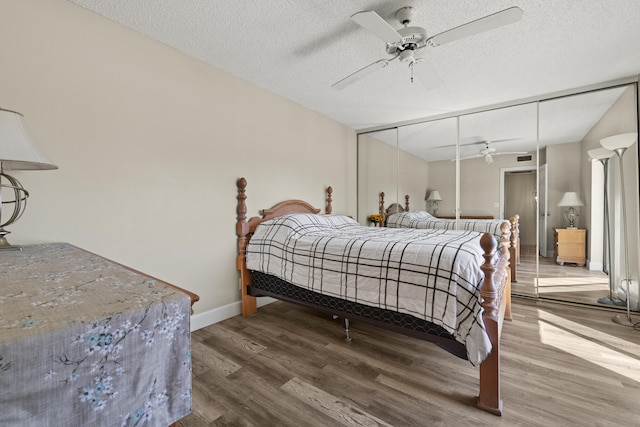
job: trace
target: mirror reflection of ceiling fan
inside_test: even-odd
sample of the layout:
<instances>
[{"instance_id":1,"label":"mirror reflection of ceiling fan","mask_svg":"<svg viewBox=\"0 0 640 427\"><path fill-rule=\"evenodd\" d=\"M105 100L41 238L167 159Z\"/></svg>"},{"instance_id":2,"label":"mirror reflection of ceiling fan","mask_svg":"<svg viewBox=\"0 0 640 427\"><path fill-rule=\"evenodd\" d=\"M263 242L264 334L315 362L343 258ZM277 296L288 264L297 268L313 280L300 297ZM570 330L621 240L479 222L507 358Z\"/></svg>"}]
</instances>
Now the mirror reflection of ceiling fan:
<instances>
[{"instance_id":1,"label":"mirror reflection of ceiling fan","mask_svg":"<svg viewBox=\"0 0 640 427\"><path fill-rule=\"evenodd\" d=\"M490 145L492 142L513 140L514 139L507 139L503 140L496 140L492 141L488 140L475 143L476 144L482 144L483 146L480 150L478 154L468 156L459 158L460 160L464 160L483 157L488 164L493 163L493 157L501 155L512 155L525 154L528 152L516 151L502 152L498 152L496 148ZM455 159L452 160L455 161Z\"/></svg>"},{"instance_id":2,"label":"mirror reflection of ceiling fan","mask_svg":"<svg viewBox=\"0 0 640 427\"><path fill-rule=\"evenodd\" d=\"M522 8L512 7L478 19L429 37L424 28L409 26L416 14L415 9L410 6L399 9L396 13L396 17L405 28L396 30L386 21L373 11L367 11L359 12L351 16L352 20L381 39L386 43L386 52L393 57L374 62L333 84L332 89L341 90L364 77L395 63L402 63L408 66L410 73L410 81L414 82L414 74L423 86L430 89L437 86L443 82L423 55L426 47L434 47L519 21L523 14Z\"/></svg>"}]
</instances>

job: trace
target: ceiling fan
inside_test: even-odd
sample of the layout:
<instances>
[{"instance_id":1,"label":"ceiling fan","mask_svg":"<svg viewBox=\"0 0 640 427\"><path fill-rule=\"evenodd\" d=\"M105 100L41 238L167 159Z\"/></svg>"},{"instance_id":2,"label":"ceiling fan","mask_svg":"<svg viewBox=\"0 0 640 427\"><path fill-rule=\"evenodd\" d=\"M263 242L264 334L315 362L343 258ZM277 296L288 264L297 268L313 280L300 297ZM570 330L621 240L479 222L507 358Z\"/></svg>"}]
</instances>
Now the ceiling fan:
<instances>
[{"instance_id":1,"label":"ceiling fan","mask_svg":"<svg viewBox=\"0 0 640 427\"><path fill-rule=\"evenodd\" d=\"M492 141L488 140L486 141L481 141L475 144L483 144L484 146L479 152L478 154L464 157L461 157L460 160L465 160L475 158L484 157L487 164L493 163L493 157L500 155L507 155L526 154L527 152L518 151L504 152L497 152L496 148L490 145L493 142L495 142L499 140ZM506 141L511 139L501 140L499 141ZM452 160L455 161L455 159Z\"/></svg>"},{"instance_id":2,"label":"ceiling fan","mask_svg":"<svg viewBox=\"0 0 640 427\"><path fill-rule=\"evenodd\" d=\"M402 63L407 65L410 71L410 81L414 82L414 72L421 84L427 88L437 87L442 82L440 78L423 56L418 56L428 47L434 47L519 21L523 13L522 8L512 7L478 19L429 37L424 28L409 26L416 14L415 9L410 6L399 9L396 13L396 17L404 27L398 30L394 29L390 24L373 11L367 11L359 12L351 16L352 20L381 39L386 43L386 52L393 56L388 59L382 59L368 65L352 74L333 84L332 89L341 90L364 77L395 63Z\"/></svg>"}]
</instances>

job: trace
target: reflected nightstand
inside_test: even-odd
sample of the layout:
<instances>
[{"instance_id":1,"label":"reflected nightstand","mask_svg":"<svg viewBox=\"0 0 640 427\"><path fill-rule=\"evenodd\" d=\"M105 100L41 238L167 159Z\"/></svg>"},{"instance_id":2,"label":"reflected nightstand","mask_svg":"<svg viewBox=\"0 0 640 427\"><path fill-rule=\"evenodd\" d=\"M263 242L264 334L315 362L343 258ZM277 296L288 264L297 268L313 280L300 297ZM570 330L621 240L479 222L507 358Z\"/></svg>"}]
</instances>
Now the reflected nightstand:
<instances>
[{"instance_id":1,"label":"reflected nightstand","mask_svg":"<svg viewBox=\"0 0 640 427\"><path fill-rule=\"evenodd\" d=\"M560 265L564 265L564 263L575 263L583 267L586 263L586 229L578 229L556 228L554 230L555 242L555 254L554 258L556 263Z\"/></svg>"}]
</instances>

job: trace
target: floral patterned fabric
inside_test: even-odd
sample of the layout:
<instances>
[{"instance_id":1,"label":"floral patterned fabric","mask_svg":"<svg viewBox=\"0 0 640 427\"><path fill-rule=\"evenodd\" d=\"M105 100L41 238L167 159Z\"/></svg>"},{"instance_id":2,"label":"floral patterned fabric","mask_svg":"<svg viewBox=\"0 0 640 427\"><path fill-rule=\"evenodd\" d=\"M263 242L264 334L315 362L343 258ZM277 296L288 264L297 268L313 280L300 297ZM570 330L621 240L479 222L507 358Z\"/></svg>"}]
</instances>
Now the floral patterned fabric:
<instances>
[{"instance_id":1,"label":"floral patterned fabric","mask_svg":"<svg viewBox=\"0 0 640 427\"><path fill-rule=\"evenodd\" d=\"M188 414L191 408L190 299L188 295L159 281L65 243L25 246L22 251L0 253L0 425L23 426L135 426L167 426Z\"/></svg>"}]
</instances>

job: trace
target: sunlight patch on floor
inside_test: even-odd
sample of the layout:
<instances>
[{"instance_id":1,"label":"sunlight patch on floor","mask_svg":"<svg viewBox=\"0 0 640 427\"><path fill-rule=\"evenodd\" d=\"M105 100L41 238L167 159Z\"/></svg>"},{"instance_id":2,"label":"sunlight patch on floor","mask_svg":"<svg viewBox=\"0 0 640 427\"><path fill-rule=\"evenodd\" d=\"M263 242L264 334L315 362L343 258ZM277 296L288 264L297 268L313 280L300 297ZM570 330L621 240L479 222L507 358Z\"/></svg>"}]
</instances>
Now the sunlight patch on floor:
<instances>
[{"instance_id":1,"label":"sunlight patch on floor","mask_svg":"<svg viewBox=\"0 0 640 427\"><path fill-rule=\"evenodd\" d=\"M538 310L540 339L543 344L551 346L631 379L640 382L640 360L629 355L640 355L640 345L627 341L622 341L617 337L613 337L605 333L555 315L542 310Z\"/></svg>"},{"instance_id":2,"label":"sunlight patch on floor","mask_svg":"<svg viewBox=\"0 0 640 427\"><path fill-rule=\"evenodd\" d=\"M577 285L575 286L540 286L538 289L539 293L543 294L554 293L565 293L569 294L573 292L587 293L588 292L601 292L603 297L608 294L608 288L605 288L601 285Z\"/></svg>"},{"instance_id":3,"label":"sunlight patch on floor","mask_svg":"<svg viewBox=\"0 0 640 427\"><path fill-rule=\"evenodd\" d=\"M590 277L542 277L538 279L538 286L563 286L574 287L592 285L608 285L608 278Z\"/></svg>"}]
</instances>

